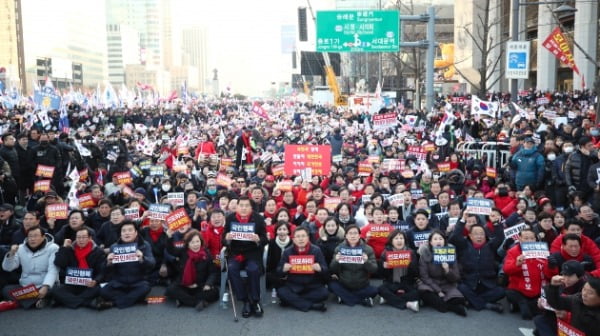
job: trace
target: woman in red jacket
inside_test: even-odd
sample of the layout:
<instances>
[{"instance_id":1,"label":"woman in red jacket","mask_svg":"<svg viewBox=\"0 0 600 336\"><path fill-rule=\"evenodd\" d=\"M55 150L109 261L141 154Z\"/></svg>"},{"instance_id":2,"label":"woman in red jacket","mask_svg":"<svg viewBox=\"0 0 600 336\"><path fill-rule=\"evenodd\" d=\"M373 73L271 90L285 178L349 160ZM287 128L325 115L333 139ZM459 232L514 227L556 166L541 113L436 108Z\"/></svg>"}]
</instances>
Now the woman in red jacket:
<instances>
[{"instance_id":1,"label":"woman in red jacket","mask_svg":"<svg viewBox=\"0 0 600 336\"><path fill-rule=\"evenodd\" d=\"M205 156L208 156L212 154L216 154L217 153L213 142L209 140L208 136L206 134L202 134L200 137L200 141L196 147L195 153L195 157L197 161L198 160L200 155L201 154Z\"/></svg>"},{"instance_id":2,"label":"woman in red jacket","mask_svg":"<svg viewBox=\"0 0 600 336\"><path fill-rule=\"evenodd\" d=\"M373 209L372 215L373 217L373 222L369 224L362 228L361 233L361 238L365 239L366 243L373 248L375 255L376 259L379 260L381 255L385 248L386 244L388 241L388 237L391 232L394 231L394 227L387 223L384 216L385 215L383 209L377 207Z\"/></svg>"},{"instance_id":3,"label":"woman in red jacket","mask_svg":"<svg viewBox=\"0 0 600 336\"><path fill-rule=\"evenodd\" d=\"M536 234L532 229L526 228L519 233L519 243L508 250L503 269L509 279L506 295L508 301L520 310L522 318L526 320L531 319L537 310L537 299L539 298L544 280L543 271L547 263L547 259L543 258L534 258L525 259L521 249L521 243L536 241Z\"/></svg>"}]
</instances>

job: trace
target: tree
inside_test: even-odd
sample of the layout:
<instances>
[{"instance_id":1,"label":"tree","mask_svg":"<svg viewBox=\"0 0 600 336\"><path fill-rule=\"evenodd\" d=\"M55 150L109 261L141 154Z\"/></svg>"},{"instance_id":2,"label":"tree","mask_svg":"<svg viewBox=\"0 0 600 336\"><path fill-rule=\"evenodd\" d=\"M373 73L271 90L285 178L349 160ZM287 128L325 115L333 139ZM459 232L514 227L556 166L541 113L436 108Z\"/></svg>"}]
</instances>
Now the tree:
<instances>
[{"instance_id":1,"label":"tree","mask_svg":"<svg viewBox=\"0 0 600 336\"><path fill-rule=\"evenodd\" d=\"M499 74L502 65L501 60L503 59L504 51L503 44L508 40L508 36L502 37L503 22L505 22L505 15L492 15L492 13L497 12L500 7L500 1L494 0L479 0L473 2L474 12L474 19L470 22L462 26L457 32L456 45L455 50L460 49L468 49L469 41L472 46L472 55L466 57L462 59L456 59L455 64L466 63L472 60L473 67L478 74L478 78L469 75L465 70L459 66L455 67L458 73L472 86L479 96L484 97L487 93L489 88L493 87L503 77Z\"/></svg>"}]
</instances>

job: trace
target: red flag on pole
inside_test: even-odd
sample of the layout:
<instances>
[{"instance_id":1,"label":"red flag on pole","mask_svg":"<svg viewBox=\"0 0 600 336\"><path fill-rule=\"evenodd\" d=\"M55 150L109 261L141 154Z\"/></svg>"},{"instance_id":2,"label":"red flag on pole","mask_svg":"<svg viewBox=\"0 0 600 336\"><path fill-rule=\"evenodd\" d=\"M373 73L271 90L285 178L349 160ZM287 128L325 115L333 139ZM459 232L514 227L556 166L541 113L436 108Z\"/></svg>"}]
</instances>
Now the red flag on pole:
<instances>
[{"instance_id":1,"label":"red flag on pole","mask_svg":"<svg viewBox=\"0 0 600 336\"><path fill-rule=\"evenodd\" d=\"M559 27L556 27L546 39L542 45L551 52L559 60L570 68L576 73L580 75L579 70L575 63L574 59L573 54L566 38Z\"/></svg>"},{"instance_id":2,"label":"red flag on pole","mask_svg":"<svg viewBox=\"0 0 600 336\"><path fill-rule=\"evenodd\" d=\"M264 109L258 102L254 102L253 104L252 111L253 112L263 118L268 120L270 119L268 115Z\"/></svg>"}]
</instances>

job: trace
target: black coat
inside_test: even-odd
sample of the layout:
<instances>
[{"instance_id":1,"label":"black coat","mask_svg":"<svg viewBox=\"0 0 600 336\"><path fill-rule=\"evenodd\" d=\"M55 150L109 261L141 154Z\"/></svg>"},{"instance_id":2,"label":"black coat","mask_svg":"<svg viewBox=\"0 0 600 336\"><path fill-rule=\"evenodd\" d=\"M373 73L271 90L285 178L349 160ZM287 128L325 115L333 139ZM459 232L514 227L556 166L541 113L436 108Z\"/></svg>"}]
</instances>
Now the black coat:
<instances>
[{"instance_id":1,"label":"black coat","mask_svg":"<svg viewBox=\"0 0 600 336\"><path fill-rule=\"evenodd\" d=\"M279 264L277 268L277 273L282 277L287 276L286 285L294 290L294 292L299 292L304 289L309 289L321 287L329 280L329 274L328 265L326 264L325 259L319 247L311 244L309 251L303 255L314 255L314 262L319 264L322 270L313 274L292 274L283 272L283 267L285 263L289 263L290 256L300 255L297 250L297 249L294 245L285 249L282 256Z\"/></svg>"},{"instance_id":2,"label":"black coat","mask_svg":"<svg viewBox=\"0 0 600 336\"><path fill-rule=\"evenodd\" d=\"M31 188L33 183L34 177L34 173L33 152L31 148L24 149L19 145L15 145L18 156L19 163L19 167L21 172L20 176L17 181L19 188L23 189L27 188Z\"/></svg>"},{"instance_id":3,"label":"black coat","mask_svg":"<svg viewBox=\"0 0 600 336\"><path fill-rule=\"evenodd\" d=\"M204 247L203 247L206 254L206 258L196 263L195 265L197 277L196 282L199 287L203 287L205 285L216 286L220 268L213 262L213 258L208 250ZM169 242L167 244L167 249L169 253L177 258L177 262L176 266L177 272L177 283L181 283L184 268L188 259L187 248L181 249L175 248L171 238L169 238Z\"/></svg>"},{"instance_id":4,"label":"black coat","mask_svg":"<svg viewBox=\"0 0 600 336\"><path fill-rule=\"evenodd\" d=\"M86 258L89 267L93 270L92 277L98 284L104 280L106 260L106 257L103 250L96 246L94 246ZM78 262L75 256L74 249L71 247L67 247L61 246L56 254L54 263L59 269L59 274L60 282L64 283L67 267L78 267Z\"/></svg>"},{"instance_id":5,"label":"black coat","mask_svg":"<svg viewBox=\"0 0 600 336\"><path fill-rule=\"evenodd\" d=\"M143 260L140 262L132 262L113 264L107 264L107 274L110 278L113 281L126 286L144 281L147 275L153 268L155 264L155 260L152 254L152 250L149 244L140 237L136 240L137 247L143 254ZM125 244L119 239L114 245L119 244Z\"/></svg>"},{"instance_id":6,"label":"black coat","mask_svg":"<svg viewBox=\"0 0 600 336\"><path fill-rule=\"evenodd\" d=\"M62 246L64 242L65 239L70 239L74 244L76 237L76 231L74 231L69 225L65 225L61 227L61 228L54 236L54 241L57 245ZM92 239L95 241L96 233L93 229L88 227L89 233Z\"/></svg>"},{"instance_id":7,"label":"black coat","mask_svg":"<svg viewBox=\"0 0 600 336\"><path fill-rule=\"evenodd\" d=\"M0 148L0 157L6 161L10 167L12 176L16 179L20 178L21 172L19 158L17 150L13 147L8 147L3 144Z\"/></svg>"},{"instance_id":8,"label":"black coat","mask_svg":"<svg viewBox=\"0 0 600 336\"><path fill-rule=\"evenodd\" d=\"M419 261L417 255L414 250L410 250L411 254L411 260L409 266L408 266L406 275L401 278L400 284L405 288L416 288L416 283L419 276ZM392 247L386 246L386 247L382 254L379 262L380 264L380 269L382 269L383 278L384 282L394 283L393 276L393 269L383 268L383 263L386 259L386 254L391 251L393 251Z\"/></svg>"},{"instance_id":9,"label":"black coat","mask_svg":"<svg viewBox=\"0 0 600 336\"><path fill-rule=\"evenodd\" d=\"M112 245L118 241L120 237L120 225L116 225L109 221L107 221L102 225L100 229L97 233L96 239L99 245L103 245L105 249L106 248Z\"/></svg>"},{"instance_id":10,"label":"black coat","mask_svg":"<svg viewBox=\"0 0 600 336\"><path fill-rule=\"evenodd\" d=\"M227 217L223 235L223 246L227 246L229 251L229 256L242 255L248 259L254 260L258 265L262 265L262 256L264 248L268 241L266 234L266 227L263 217L253 211L250 216L249 223L254 223L254 233L258 235L260 239L258 243L250 241L242 241L234 240L228 241L224 239L231 230L232 223L237 223L238 221L235 212Z\"/></svg>"},{"instance_id":11,"label":"black coat","mask_svg":"<svg viewBox=\"0 0 600 336\"><path fill-rule=\"evenodd\" d=\"M150 227L144 227L140 233L143 239L150 244L152 251L154 258L155 256L156 263L155 268L159 268L163 264L165 263L165 252L167 248L169 238L167 237L166 233L162 233L159 238L156 242L152 241L149 231L150 231Z\"/></svg>"},{"instance_id":12,"label":"black coat","mask_svg":"<svg viewBox=\"0 0 600 336\"><path fill-rule=\"evenodd\" d=\"M268 244L269 246L267 260L267 267L266 272L275 272L280 261L284 250L289 247L293 244L291 238L286 246L282 250L275 241L276 237L275 239L270 240Z\"/></svg>"}]
</instances>

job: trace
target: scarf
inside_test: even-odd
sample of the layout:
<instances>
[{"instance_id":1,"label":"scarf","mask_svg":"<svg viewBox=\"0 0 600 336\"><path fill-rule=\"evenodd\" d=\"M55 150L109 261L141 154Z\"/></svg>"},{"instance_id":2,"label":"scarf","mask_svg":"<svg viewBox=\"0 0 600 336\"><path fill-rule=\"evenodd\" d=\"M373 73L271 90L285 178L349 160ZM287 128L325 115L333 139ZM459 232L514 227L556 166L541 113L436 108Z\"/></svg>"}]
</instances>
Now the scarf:
<instances>
[{"instance_id":1,"label":"scarf","mask_svg":"<svg viewBox=\"0 0 600 336\"><path fill-rule=\"evenodd\" d=\"M250 142L250 138L245 132L243 133L242 133L241 137L245 147L247 151L246 154L246 163L252 163L253 161L252 154L252 150Z\"/></svg>"},{"instance_id":2,"label":"scarf","mask_svg":"<svg viewBox=\"0 0 600 336\"><path fill-rule=\"evenodd\" d=\"M297 246L294 246L295 252L296 250L297 255L309 255L309 253L311 246L310 242L307 242L307 244L302 252L301 252Z\"/></svg>"},{"instance_id":3,"label":"scarf","mask_svg":"<svg viewBox=\"0 0 600 336\"><path fill-rule=\"evenodd\" d=\"M242 217L240 214L236 213L236 219L237 219L239 223L248 223L251 217L252 213L251 213L246 217Z\"/></svg>"},{"instance_id":4,"label":"scarf","mask_svg":"<svg viewBox=\"0 0 600 336\"><path fill-rule=\"evenodd\" d=\"M157 230L151 230L151 229L148 231L152 242L156 243L157 242L164 231L162 226Z\"/></svg>"},{"instance_id":5,"label":"scarf","mask_svg":"<svg viewBox=\"0 0 600 336\"><path fill-rule=\"evenodd\" d=\"M408 272L408 267L404 268L396 268L392 269L392 273L393 283L401 283L402 278L406 276ZM401 251L407 250L406 248L402 248Z\"/></svg>"},{"instance_id":6,"label":"scarf","mask_svg":"<svg viewBox=\"0 0 600 336\"><path fill-rule=\"evenodd\" d=\"M86 259L87 257L91 252L93 247L93 244L90 240L86 246L82 247L76 244L75 245L73 250L78 264L78 268L88 269L90 267L89 266Z\"/></svg>"},{"instance_id":7,"label":"scarf","mask_svg":"<svg viewBox=\"0 0 600 336\"><path fill-rule=\"evenodd\" d=\"M480 243L480 244L473 242L472 241L473 246L476 250L480 250L486 243L487 242Z\"/></svg>"},{"instance_id":8,"label":"scarf","mask_svg":"<svg viewBox=\"0 0 600 336\"><path fill-rule=\"evenodd\" d=\"M206 259L206 253L203 247L198 252L194 252L187 248L187 255L188 257L184 266L182 276L181 285L187 287L192 285L196 283L197 279L196 264L197 262L202 261Z\"/></svg>"},{"instance_id":9,"label":"scarf","mask_svg":"<svg viewBox=\"0 0 600 336\"><path fill-rule=\"evenodd\" d=\"M275 241L276 245L283 251L289 243L290 241L290 237L288 236L286 236L284 241L281 241L278 236L277 238L276 236Z\"/></svg>"}]
</instances>

